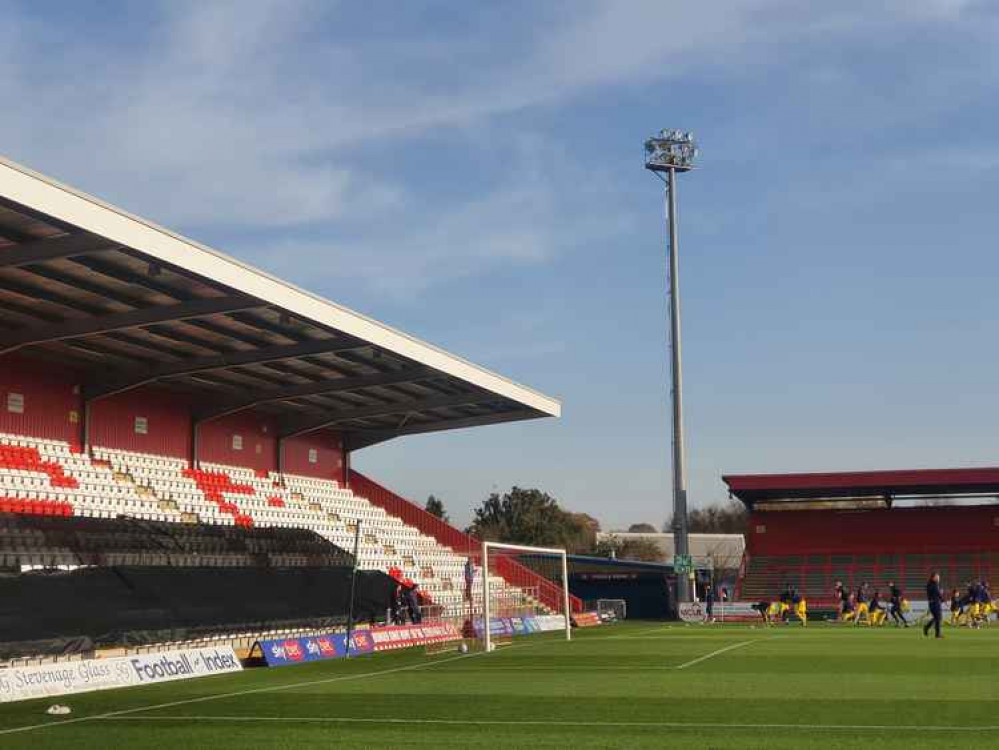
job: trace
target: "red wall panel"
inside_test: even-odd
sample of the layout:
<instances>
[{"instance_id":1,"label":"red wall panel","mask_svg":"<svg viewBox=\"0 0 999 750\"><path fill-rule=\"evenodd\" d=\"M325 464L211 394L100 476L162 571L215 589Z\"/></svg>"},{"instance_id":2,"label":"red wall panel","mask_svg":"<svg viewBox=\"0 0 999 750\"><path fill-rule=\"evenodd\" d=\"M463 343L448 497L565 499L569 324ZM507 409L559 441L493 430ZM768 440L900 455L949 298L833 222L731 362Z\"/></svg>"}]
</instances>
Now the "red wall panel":
<instances>
[{"instance_id":1,"label":"red wall panel","mask_svg":"<svg viewBox=\"0 0 999 750\"><path fill-rule=\"evenodd\" d=\"M330 431L318 431L285 440L283 444L283 470L287 473L335 480L344 485L344 466L341 436L337 433ZM313 463L309 461L310 448L316 450L317 462Z\"/></svg>"},{"instance_id":2,"label":"red wall panel","mask_svg":"<svg viewBox=\"0 0 999 750\"><path fill-rule=\"evenodd\" d=\"M94 402L90 413L90 439L92 445L188 459L190 448L190 406L183 397L152 388L144 388L131 391ZM148 428L146 434L137 433L135 427L136 416L147 419Z\"/></svg>"},{"instance_id":3,"label":"red wall panel","mask_svg":"<svg viewBox=\"0 0 999 750\"><path fill-rule=\"evenodd\" d=\"M248 412L234 414L223 418L202 424L199 430L199 460L228 465L253 468L259 471L269 471L276 470L276 449L275 426L270 418ZM235 448L233 437L238 435L242 440L242 449Z\"/></svg>"},{"instance_id":4,"label":"red wall panel","mask_svg":"<svg viewBox=\"0 0 999 750\"><path fill-rule=\"evenodd\" d=\"M0 432L65 441L75 445L79 444L80 433L81 401L76 373L52 364L14 356L0 358ZM23 413L15 413L8 410L8 397L11 393L23 396Z\"/></svg>"},{"instance_id":5,"label":"red wall panel","mask_svg":"<svg viewBox=\"0 0 999 750\"><path fill-rule=\"evenodd\" d=\"M747 538L747 550L750 554L767 556L797 554L860 554L925 553L999 550L999 505L981 506L922 508L905 508L858 511L818 510L812 511L756 512L751 515Z\"/></svg>"},{"instance_id":6,"label":"red wall panel","mask_svg":"<svg viewBox=\"0 0 999 750\"><path fill-rule=\"evenodd\" d=\"M0 432L63 440L75 445L80 444L83 407L77 374L50 364L16 356L0 358ZM191 451L191 403L181 395L148 386L94 402L90 414L90 441L92 445L188 459ZM277 469L275 424L269 418L251 413L241 413L203 424L199 436L199 458L205 461L269 471ZM284 444L284 470L289 473L331 479L346 485L346 463L339 432L325 430L289 439ZM23 396L24 412L20 414L7 411L7 397L10 392ZM136 431L136 418L145 419L146 433ZM234 447L233 435L242 436L242 450ZM314 449L316 462L309 459Z\"/></svg>"}]
</instances>

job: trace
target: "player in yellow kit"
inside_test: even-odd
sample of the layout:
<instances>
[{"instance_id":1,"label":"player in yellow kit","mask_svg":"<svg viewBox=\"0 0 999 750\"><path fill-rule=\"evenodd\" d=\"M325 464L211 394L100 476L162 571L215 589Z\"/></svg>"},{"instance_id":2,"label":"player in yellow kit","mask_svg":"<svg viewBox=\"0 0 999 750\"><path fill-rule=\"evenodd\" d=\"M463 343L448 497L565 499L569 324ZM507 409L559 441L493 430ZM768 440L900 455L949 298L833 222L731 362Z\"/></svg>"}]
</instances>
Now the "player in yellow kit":
<instances>
[{"instance_id":1,"label":"player in yellow kit","mask_svg":"<svg viewBox=\"0 0 999 750\"><path fill-rule=\"evenodd\" d=\"M870 612L868 600L867 585L865 581L857 590L855 596L854 625L858 624L862 621L866 624L870 624Z\"/></svg>"},{"instance_id":2,"label":"player in yellow kit","mask_svg":"<svg viewBox=\"0 0 999 750\"><path fill-rule=\"evenodd\" d=\"M802 596L796 596L796 599L794 603L794 608L795 614L801 622L803 627L807 626L807 604L806 599Z\"/></svg>"},{"instance_id":3,"label":"player in yellow kit","mask_svg":"<svg viewBox=\"0 0 999 750\"><path fill-rule=\"evenodd\" d=\"M881 600L879 591L875 590L868 606L868 624L871 626L880 626L886 621L887 613Z\"/></svg>"},{"instance_id":4,"label":"player in yellow kit","mask_svg":"<svg viewBox=\"0 0 999 750\"><path fill-rule=\"evenodd\" d=\"M963 614L963 610L961 596L959 590L955 588L952 591L950 603L950 624L955 626L961 624Z\"/></svg>"},{"instance_id":5,"label":"player in yellow kit","mask_svg":"<svg viewBox=\"0 0 999 750\"><path fill-rule=\"evenodd\" d=\"M999 610L996 605L999 605L999 601L992 598L990 585L988 581L984 581L981 585L982 589L982 612L984 624L988 624L989 619L994 613L999 619Z\"/></svg>"}]
</instances>

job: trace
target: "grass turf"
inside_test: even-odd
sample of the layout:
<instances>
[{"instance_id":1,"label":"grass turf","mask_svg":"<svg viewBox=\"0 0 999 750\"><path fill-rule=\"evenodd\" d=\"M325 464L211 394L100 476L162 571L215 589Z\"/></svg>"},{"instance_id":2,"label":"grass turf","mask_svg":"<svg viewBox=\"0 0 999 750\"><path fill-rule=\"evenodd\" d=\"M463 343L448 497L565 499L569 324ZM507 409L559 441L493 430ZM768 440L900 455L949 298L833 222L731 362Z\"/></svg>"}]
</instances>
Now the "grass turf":
<instances>
[{"instance_id":1,"label":"grass turf","mask_svg":"<svg viewBox=\"0 0 999 750\"><path fill-rule=\"evenodd\" d=\"M493 654L427 656L419 650L267 670L0 706L0 748L213 748L387 747L678 748L775 748L846 747L869 741L880 748L999 746L999 630L949 630L943 642L925 638L916 630L850 628L817 623L806 630L793 626L772 629L629 623L576 632L570 644L552 635L528 637ZM57 700L74 708L71 717L48 717L43 710Z\"/></svg>"}]
</instances>

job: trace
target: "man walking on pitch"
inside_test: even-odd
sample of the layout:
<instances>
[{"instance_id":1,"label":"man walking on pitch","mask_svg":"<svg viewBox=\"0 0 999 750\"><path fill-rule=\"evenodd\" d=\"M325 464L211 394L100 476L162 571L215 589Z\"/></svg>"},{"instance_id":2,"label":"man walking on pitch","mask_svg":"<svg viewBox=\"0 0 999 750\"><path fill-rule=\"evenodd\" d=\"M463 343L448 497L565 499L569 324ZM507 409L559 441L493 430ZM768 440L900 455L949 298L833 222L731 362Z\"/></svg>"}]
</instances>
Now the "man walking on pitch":
<instances>
[{"instance_id":1,"label":"man walking on pitch","mask_svg":"<svg viewBox=\"0 0 999 750\"><path fill-rule=\"evenodd\" d=\"M928 581L926 587L927 600L930 614L932 619L925 624L923 630L924 636L928 636L930 628L934 628L936 638L942 638L941 631L942 611L943 595L940 588L940 573L934 572Z\"/></svg>"}]
</instances>

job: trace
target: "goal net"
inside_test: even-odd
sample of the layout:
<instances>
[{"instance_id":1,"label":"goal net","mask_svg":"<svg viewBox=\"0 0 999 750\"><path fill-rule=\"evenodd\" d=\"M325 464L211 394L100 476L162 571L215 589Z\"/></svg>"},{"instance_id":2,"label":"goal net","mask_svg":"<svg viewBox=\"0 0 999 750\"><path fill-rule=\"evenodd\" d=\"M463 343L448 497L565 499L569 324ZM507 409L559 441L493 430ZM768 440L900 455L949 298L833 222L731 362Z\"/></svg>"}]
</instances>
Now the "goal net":
<instances>
[{"instance_id":1,"label":"goal net","mask_svg":"<svg viewBox=\"0 0 999 750\"><path fill-rule=\"evenodd\" d=\"M625 620L627 616L627 604L625 600L621 599L598 599L596 602L596 610L601 621L604 622L616 622Z\"/></svg>"},{"instance_id":2,"label":"goal net","mask_svg":"<svg viewBox=\"0 0 999 750\"><path fill-rule=\"evenodd\" d=\"M476 620L475 635L487 652L510 641L513 636L542 631L563 631L567 640L571 639L570 604L567 558L565 549L535 547L483 541L480 561L481 587L478 591L481 603Z\"/></svg>"}]
</instances>

